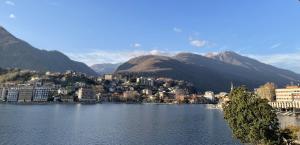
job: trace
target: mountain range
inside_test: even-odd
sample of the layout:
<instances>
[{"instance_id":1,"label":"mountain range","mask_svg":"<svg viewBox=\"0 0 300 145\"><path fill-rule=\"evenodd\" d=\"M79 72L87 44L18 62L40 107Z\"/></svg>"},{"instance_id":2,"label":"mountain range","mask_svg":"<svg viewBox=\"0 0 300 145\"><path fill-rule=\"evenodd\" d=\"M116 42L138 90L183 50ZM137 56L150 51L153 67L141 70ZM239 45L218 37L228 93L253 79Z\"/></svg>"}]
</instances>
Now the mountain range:
<instances>
[{"instance_id":1,"label":"mountain range","mask_svg":"<svg viewBox=\"0 0 300 145\"><path fill-rule=\"evenodd\" d=\"M115 63L117 64L109 63L103 63L101 64L95 64L91 66L90 67L96 72L100 75L109 74L114 73L116 70L122 63Z\"/></svg>"},{"instance_id":2,"label":"mountain range","mask_svg":"<svg viewBox=\"0 0 300 145\"><path fill-rule=\"evenodd\" d=\"M71 70L85 73L89 75L95 75L116 72L114 73L128 74L132 74L140 76L163 77L171 78L179 80L185 80L194 84L199 91L211 90L214 91L229 91L231 82L235 85L245 85L250 88L254 88L267 82L274 82L280 87L289 84L290 82L299 83L300 75L288 70L281 69L258 61L249 57L243 56L231 51L227 51L215 54L212 53L204 55L189 53L180 53L174 56L148 55L133 58L122 64L100 64L89 67L86 64L72 60L62 53L58 51L48 51L35 48L28 43L15 37L2 27L0 25L0 72L4 68L14 68L27 69L41 71L63 72L67 70Z\"/></svg>"},{"instance_id":3,"label":"mountain range","mask_svg":"<svg viewBox=\"0 0 300 145\"><path fill-rule=\"evenodd\" d=\"M260 62L251 58L237 54L236 52L226 51L216 54L212 54L202 55L190 53L180 53L172 57L166 56L149 55L137 57L130 60L119 66L115 73L128 74L134 74L139 76L164 77L188 81L193 83L198 89L200 91L210 90L215 91L229 91L232 82L235 85L245 85L252 89L257 87L267 82L273 82L280 86L285 86L291 82L298 83L300 79L300 75L290 71L282 69L266 64Z\"/></svg>"},{"instance_id":4,"label":"mountain range","mask_svg":"<svg viewBox=\"0 0 300 145\"><path fill-rule=\"evenodd\" d=\"M63 72L67 70L71 70L85 73L89 75L96 75L95 71L94 71L85 64L80 62L74 61L72 60L62 53L58 51L49 51L37 49L26 42L22 40L17 38L7 31L7 30L0 26L0 68L14 68L27 69L39 71L44 71Z\"/></svg>"}]
</instances>

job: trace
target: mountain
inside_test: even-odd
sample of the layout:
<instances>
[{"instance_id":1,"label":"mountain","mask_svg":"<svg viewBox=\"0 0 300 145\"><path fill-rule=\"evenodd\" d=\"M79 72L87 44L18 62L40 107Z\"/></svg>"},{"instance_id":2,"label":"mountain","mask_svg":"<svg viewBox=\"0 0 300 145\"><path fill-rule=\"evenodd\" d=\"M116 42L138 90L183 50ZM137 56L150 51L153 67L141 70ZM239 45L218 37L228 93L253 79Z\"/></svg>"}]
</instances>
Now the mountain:
<instances>
[{"instance_id":1,"label":"mountain","mask_svg":"<svg viewBox=\"0 0 300 145\"><path fill-rule=\"evenodd\" d=\"M269 74L272 74L276 76L276 78L280 78L281 77L290 81L299 81L299 74L293 72L288 70L278 68L271 65L265 64L258 61L257 60L242 56L234 52L230 51L228 51L214 55L212 55L208 58L211 58L225 63L244 68L250 72L255 72L268 75L266 76L270 78Z\"/></svg>"},{"instance_id":2,"label":"mountain","mask_svg":"<svg viewBox=\"0 0 300 145\"><path fill-rule=\"evenodd\" d=\"M0 69L0 75L6 72L6 70L1 68Z\"/></svg>"},{"instance_id":3,"label":"mountain","mask_svg":"<svg viewBox=\"0 0 300 145\"><path fill-rule=\"evenodd\" d=\"M176 79L181 80L185 80L191 82L198 88L202 91L211 89L213 85L216 90L222 90L225 86L230 85L230 81L223 77L221 73L211 70L204 66L199 66L175 59L175 58L163 56L148 55L146 56L142 56L134 58L123 64L117 69L116 73L127 74L134 74L139 76L160 77L164 77ZM214 83L219 81L221 85L214 85ZM229 82L229 84L225 84L224 82Z\"/></svg>"},{"instance_id":4,"label":"mountain","mask_svg":"<svg viewBox=\"0 0 300 145\"><path fill-rule=\"evenodd\" d=\"M105 63L101 64L95 64L91 66L90 67L96 72L100 75L114 73L116 70L121 64L122 63L111 64L113 63Z\"/></svg>"},{"instance_id":5,"label":"mountain","mask_svg":"<svg viewBox=\"0 0 300 145\"><path fill-rule=\"evenodd\" d=\"M130 60L123 64L117 69L116 73L126 73L140 75L145 75L155 77L167 77L175 79L184 80L191 82L197 87L199 91L213 90L214 91L229 91L231 82L235 85L245 85L252 89L267 82L274 82L279 86L283 86L290 83L291 81L295 82L299 82L300 78L300 75L290 71L278 68L265 64L253 59L240 55L236 53L227 51L217 54L204 56L191 53L180 53L173 57L149 55L137 57Z\"/></svg>"},{"instance_id":6,"label":"mountain","mask_svg":"<svg viewBox=\"0 0 300 145\"><path fill-rule=\"evenodd\" d=\"M63 72L67 70L71 70L85 73L89 75L97 75L93 70L83 63L72 60L62 53L58 51L50 51L42 50L35 48L26 42L15 37L2 27L0 25L0 67L5 68L15 68L28 69L40 71L46 71Z\"/></svg>"}]
</instances>

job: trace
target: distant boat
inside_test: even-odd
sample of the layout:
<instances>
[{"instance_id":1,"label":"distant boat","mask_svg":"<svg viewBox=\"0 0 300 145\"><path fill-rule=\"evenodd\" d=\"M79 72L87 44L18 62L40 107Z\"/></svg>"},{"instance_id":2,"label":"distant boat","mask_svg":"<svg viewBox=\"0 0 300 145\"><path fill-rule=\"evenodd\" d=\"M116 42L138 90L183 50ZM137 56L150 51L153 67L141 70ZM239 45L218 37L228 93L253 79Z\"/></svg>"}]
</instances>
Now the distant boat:
<instances>
[{"instance_id":1,"label":"distant boat","mask_svg":"<svg viewBox=\"0 0 300 145\"><path fill-rule=\"evenodd\" d=\"M217 105L213 104L207 104L206 108L209 109L219 109L219 107Z\"/></svg>"}]
</instances>

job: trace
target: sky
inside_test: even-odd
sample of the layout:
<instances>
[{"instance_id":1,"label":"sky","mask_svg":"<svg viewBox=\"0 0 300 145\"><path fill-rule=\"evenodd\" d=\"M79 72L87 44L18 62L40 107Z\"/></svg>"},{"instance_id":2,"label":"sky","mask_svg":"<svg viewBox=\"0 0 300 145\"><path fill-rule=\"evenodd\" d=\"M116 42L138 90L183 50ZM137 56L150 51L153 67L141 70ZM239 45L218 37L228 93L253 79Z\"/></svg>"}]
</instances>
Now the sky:
<instances>
[{"instance_id":1,"label":"sky","mask_svg":"<svg viewBox=\"0 0 300 145\"><path fill-rule=\"evenodd\" d=\"M289 69L300 73L300 0L177 0L0 0L0 24L15 36L28 42L35 47L40 49L61 51L73 59L90 65L98 63L114 63L123 62L135 56L151 54L173 55L180 52L189 52L201 54L212 52L233 51L279 67Z\"/></svg>"}]
</instances>

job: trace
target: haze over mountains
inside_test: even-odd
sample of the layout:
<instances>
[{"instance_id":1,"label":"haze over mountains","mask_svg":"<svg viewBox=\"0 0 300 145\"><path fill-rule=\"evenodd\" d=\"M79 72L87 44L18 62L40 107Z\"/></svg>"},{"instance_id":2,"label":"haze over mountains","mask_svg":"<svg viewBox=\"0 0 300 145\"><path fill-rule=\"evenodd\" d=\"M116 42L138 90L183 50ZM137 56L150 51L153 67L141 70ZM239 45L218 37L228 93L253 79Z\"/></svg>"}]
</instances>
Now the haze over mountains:
<instances>
[{"instance_id":1,"label":"haze over mountains","mask_svg":"<svg viewBox=\"0 0 300 145\"><path fill-rule=\"evenodd\" d=\"M96 72L100 75L114 73L116 70L122 63L115 63L117 64L109 63L104 63L100 64L95 64L91 66L90 67Z\"/></svg>"},{"instance_id":2,"label":"haze over mountains","mask_svg":"<svg viewBox=\"0 0 300 145\"><path fill-rule=\"evenodd\" d=\"M288 84L291 82L298 83L300 79L300 75L293 72L262 63L258 61L238 54L230 51L226 51L218 54L211 54L204 56L191 53L180 53L173 57L149 55L134 58L123 64L117 69L116 73L128 73L138 75L142 75L158 77L166 77L183 80L190 81L201 91L209 90L218 91L229 91L231 82L235 85L245 85L250 88L254 88L267 82L275 82L279 86L283 86Z\"/></svg>"},{"instance_id":3,"label":"haze over mountains","mask_svg":"<svg viewBox=\"0 0 300 145\"><path fill-rule=\"evenodd\" d=\"M67 70L72 70L85 73L91 75L97 75L93 70L83 63L74 61L70 59L62 53L57 51L50 51L42 50L35 48L26 42L15 37L2 27L0 25L0 68L15 68L28 69L40 71L46 71L63 72Z\"/></svg>"}]
</instances>

